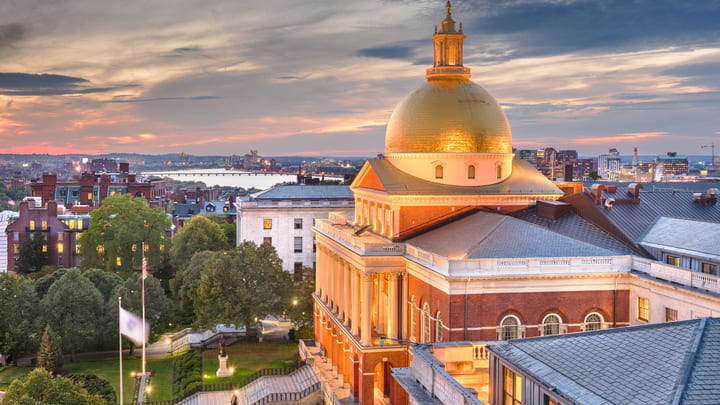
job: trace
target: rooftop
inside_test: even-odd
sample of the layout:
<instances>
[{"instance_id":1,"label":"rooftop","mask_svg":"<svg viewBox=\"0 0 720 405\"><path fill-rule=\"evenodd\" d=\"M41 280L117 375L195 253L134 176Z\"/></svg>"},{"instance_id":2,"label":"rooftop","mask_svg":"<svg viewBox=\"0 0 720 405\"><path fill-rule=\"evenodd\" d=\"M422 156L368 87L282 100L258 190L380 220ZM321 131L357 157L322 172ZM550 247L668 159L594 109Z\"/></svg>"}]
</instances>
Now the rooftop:
<instances>
[{"instance_id":1,"label":"rooftop","mask_svg":"<svg viewBox=\"0 0 720 405\"><path fill-rule=\"evenodd\" d=\"M720 383L716 378L720 373L720 318L702 318L685 321L600 330L596 331L514 340L502 344L487 346L488 350L520 371L568 400L586 404L676 404L681 403L689 405L716 404L720 394Z\"/></svg>"},{"instance_id":2,"label":"rooftop","mask_svg":"<svg viewBox=\"0 0 720 405\"><path fill-rule=\"evenodd\" d=\"M387 193L393 195L534 195L538 194L547 195L563 195L562 191L527 162L519 159L514 159L512 173L506 180L494 184L482 186L462 186L441 184L421 179L405 172L394 166L386 159L368 159L368 163L375 172Z\"/></svg>"},{"instance_id":3,"label":"rooftop","mask_svg":"<svg viewBox=\"0 0 720 405\"><path fill-rule=\"evenodd\" d=\"M353 194L348 185L279 185L257 194L252 197L253 200L345 200L353 200Z\"/></svg>"},{"instance_id":4,"label":"rooftop","mask_svg":"<svg viewBox=\"0 0 720 405\"><path fill-rule=\"evenodd\" d=\"M697 253L702 253L713 256L720 261L720 248L718 248L718 241L720 241L720 223L716 222L709 222L672 218L660 217L655 224L644 237L640 243L642 246L651 247L664 248L670 250L674 249L687 250Z\"/></svg>"}]
</instances>

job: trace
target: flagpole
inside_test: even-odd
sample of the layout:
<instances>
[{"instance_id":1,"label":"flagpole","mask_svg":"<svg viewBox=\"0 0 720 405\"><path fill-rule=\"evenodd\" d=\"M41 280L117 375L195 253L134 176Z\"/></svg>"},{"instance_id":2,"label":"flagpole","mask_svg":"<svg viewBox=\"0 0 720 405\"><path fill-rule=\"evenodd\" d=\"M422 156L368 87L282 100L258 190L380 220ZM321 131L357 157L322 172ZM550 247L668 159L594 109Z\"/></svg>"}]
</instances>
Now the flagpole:
<instances>
[{"instance_id":1,"label":"flagpole","mask_svg":"<svg viewBox=\"0 0 720 405\"><path fill-rule=\"evenodd\" d=\"M118 305L119 313L118 311L119 329L119 360L120 368L119 372L120 382L119 387L120 393L119 402L120 400L120 405L124 405L123 392L123 377L122 354L122 334L120 324L121 297L119 295L118 300Z\"/></svg>"},{"instance_id":2,"label":"flagpole","mask_svg":"<svg viewBox=\"0 0 720 405\"><path fill-rule=\"evenodd\" d=\"M146 372L146 345L147 335L145 319L145 292L144 288L146 272L146 266L144 250L144 241L142 244L142 276L141 274L142 286L141 300L142 308L142 323L143 333L142 356L142 372L144 376Z\"/></svg>"}]
</instances>

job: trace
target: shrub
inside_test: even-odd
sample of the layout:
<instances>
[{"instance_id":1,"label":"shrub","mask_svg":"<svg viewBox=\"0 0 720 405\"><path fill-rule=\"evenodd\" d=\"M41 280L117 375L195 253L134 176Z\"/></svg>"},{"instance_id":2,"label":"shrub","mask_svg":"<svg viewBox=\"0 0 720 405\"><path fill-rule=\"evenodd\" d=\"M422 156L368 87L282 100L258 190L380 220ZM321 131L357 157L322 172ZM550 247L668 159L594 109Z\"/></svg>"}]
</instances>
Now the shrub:
<instances>
[{"instance_id":1,"label":"shrub","mask_svg":"<svg viewBox=\"0 0 720 405\"><path fill-rule=\"evenodd\" d=\"M174 389L173 396L177 397L182 395L197 387L202 385L201 356L199 350L192 350L177 358L174 363L174 378L173 385Z\"/></svg>"},{"instance_id":2,"label":"shrub","mask_svg":"<svg viewBox=\"0 0 720 405\"><path fill-rule=\"evenodd\" d=\"M117 403L117 400L115 390L109 382L101 377L91 374L72 374L67 377L74 383L83 387L87 390L89 394L95 394L102 397L108 405L113 405Z\"/></svg>"}]
</instances>

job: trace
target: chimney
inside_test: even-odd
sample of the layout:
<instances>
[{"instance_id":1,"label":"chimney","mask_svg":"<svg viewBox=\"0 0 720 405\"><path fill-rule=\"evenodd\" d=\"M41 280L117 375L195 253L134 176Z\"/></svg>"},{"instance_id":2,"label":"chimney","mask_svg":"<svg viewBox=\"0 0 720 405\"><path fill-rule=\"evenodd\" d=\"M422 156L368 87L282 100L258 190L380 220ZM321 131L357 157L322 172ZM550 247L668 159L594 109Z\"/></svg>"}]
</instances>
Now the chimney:
<instances>
[{"instance_id":1,"label":"chimney","mask_svg":"<svg viewBox=\"0 0 720 405\"><path fill-rule=\"evenodd\" d=\"M600 204L602 201L602 191L606 188L605 185L596 183L592 185L591 190L591 194L596 204Z\"/></svg>"},{"instance_id":2,"label":"chimney","mask_svg":"<svg viewBox=\"0 0 720 405\"><path fill-rule=\"evenodd\" d=\"M569 203L559 201L549 200L538 200L536 204L536 215L540 217L552 220L556 220L563 216L571 211L572 207Z\"/></svg>"},{"instance_id":3,"label":"chimney","mask_svg":"<svg viewBox=\"0 0 720 405\"><path fill-rule=\"evenodd\" d=\"M56 174L44 173L42 177L42 180L43 184L50 185L55 185L57 182L57 176Z\"/></svg>"},{"instance_id":4,"label":"chimney","mask_svg":"<svg viewBox=\"0 0 720 405\"><path fill-rule=\"evenodd\" d=\"M47 202L47 208L48 214L47 212L48 217L57 217L58 213L58 208L57 201L53 200L51 200Z\"/></svg>"},{"instance_id":5,"label":"chimney","mask_svg":"<svg viewBox=\"0 0 720 405\"><path fill-rule=\"evenodd\" d=\"M639 199L639 195L640 191L643 188L642 184L636 183L630 183L628 186L628 195L632 196L633 199Z\"/></svg>"},{"instance_id":6,"label":"chimney","mask_svg":"<svg viewBox=\"0 0 720 405\"><path fill-rule=\"evenodd\" d=\"M125 162L121 162L120 164L119 162L119 171L122 173L128 173L129 171L129 163Z\"/></svg>"}]
</instances>

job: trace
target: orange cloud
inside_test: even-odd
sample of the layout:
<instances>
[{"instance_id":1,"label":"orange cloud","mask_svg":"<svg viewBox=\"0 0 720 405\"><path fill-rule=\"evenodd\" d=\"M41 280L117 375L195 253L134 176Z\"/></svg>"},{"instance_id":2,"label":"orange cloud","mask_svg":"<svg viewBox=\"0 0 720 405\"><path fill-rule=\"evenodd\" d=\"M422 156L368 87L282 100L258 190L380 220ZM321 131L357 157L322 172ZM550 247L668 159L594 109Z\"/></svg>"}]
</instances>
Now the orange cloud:
<instances>
[{"instance_id":1,"label":"orange cloud","mask_svg":"<svg viewBox=\"0 0 720 405\"><path fill-rule=\"evenodd\" d=\"M670 135L666 132L639 132L635 133L624 133L611 136L587 137L568 138L556 137L548 137L536 138L532 140L517 140L513 142L515 145L532 146L544 146L550 144L577 145L596 145L594 144L604 145L615 142L616 143L639 140L642 139L663 137Z\"/></svg>"},{"instance_id":2,"label":"orange cloud","mask_svg":"<svg viewBox=\"0 0 720 405\"><path fill-rule=\"evenodd\" d=\"M157 135L150 133L142 133L134 137L132 136L125 136L107 137L111 140L118 144L123 144L121 145L138 143L144 141L154 140L158 138Z\"/></svg>"},{"instance_id":3,"label":"orange cloud","mask_svg":"<svg viewBox=\"0 0 720 405\"><path fill-rule=\"evenodd\" d=\"M8 152L12 154L95 154L99 152L98 150L88 149L85 150L76 148L72 146L57 146L49 144L49 142L34 143L36 144L17 146L10 146Z\"/></svg>"}]
</instances>

